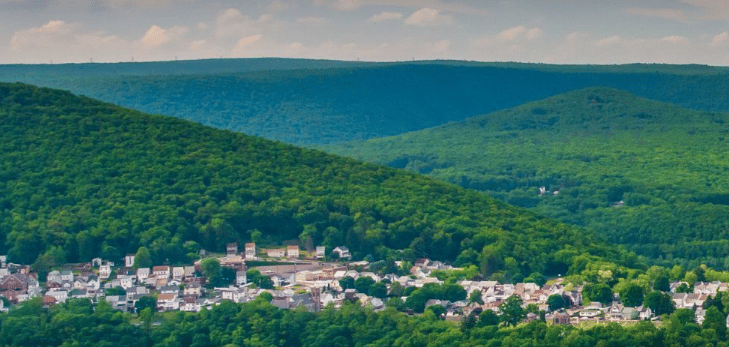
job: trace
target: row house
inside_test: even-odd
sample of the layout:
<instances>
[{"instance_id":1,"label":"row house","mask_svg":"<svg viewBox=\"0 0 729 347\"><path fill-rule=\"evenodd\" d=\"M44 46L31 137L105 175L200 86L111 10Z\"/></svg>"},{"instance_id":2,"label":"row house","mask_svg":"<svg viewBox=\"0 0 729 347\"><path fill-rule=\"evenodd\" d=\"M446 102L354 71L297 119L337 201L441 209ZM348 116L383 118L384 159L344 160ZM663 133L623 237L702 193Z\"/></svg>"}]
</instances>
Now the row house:
<instances>
[{"instance_id":1,"label":"row house","mask_svg":"<svg viewBox=\"0 0 729 347\"><path fill-rule=\"evenodd\" d=\"M281 248L279 249L267 249L266 252L267 256L271 258L282 258L286 256L286 250L285 248Z\"/></svg>"},{"instance_id":2,"label":"row house","mask_svg":"<svg viewBox=\"0 0 729 347\"><path fill-rule=\"evenodd\" d=\"M0 295L11 301L16 302L22 301L19 296L25 295L29 297L32 297L40 294L40 287L37 280L32 276L16 273L15 274L11 274L0 279Z\"/></svg>"},{"instance_id":3,"label":"row house","mask_svg":"<svg viewBox=\"0 0 729 347\"><path fill-rule=\"evenodd\" d=\"M298 259L299 257L299 247L294 245L292 246L287 246L286 250L287 254L287 258L292 259Z\"/></svg>"}]
</instances>

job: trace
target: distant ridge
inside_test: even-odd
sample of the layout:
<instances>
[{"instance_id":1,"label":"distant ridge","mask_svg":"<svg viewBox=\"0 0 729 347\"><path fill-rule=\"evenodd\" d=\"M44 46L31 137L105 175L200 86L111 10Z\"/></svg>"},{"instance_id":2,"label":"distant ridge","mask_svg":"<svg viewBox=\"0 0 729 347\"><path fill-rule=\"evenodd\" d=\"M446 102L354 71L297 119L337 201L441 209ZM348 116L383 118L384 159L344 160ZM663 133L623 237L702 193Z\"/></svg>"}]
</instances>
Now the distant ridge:
<instances>
[{"instance_id":1,"label":"distant ridge","mask_svg":"<svg viewBox=\"0 0 729 347\"><path fill-rule=\"evenodd\" d=\"M395 135L457 121L585 87L604 86L625 90L639 96L700 110L729 111L729 68L696 65L631 64L627 65L562 65L507 63L486 63L462 61L424 61L387 63L345 62L321 60L263 58L259 59L213 60L126 64L82 64L70 66L0 66L0 81L18 81L67 90L146 112L173 116L224 129L232 130L298 145L311 146Z\"/></svg>"},{"instance_id":2,"label":"distant ridge","mask_svg":"<svg viewBox=\"0 0 729 347\"><path fill-rule=\"evenodd\" d=\"M473 189L485 191L509 203L534 209L540 213L595 230L609 240L665 265L676 263L694 267L703 263L720 268L729 268L729 228L729 186L727 142L729 138L729 114L695 111L637 97L627 92L606 88L588 88L562 94L539 101L450 124L395 136L326 147L329 152L417 172Z\"/></svg>"}]
</instances>

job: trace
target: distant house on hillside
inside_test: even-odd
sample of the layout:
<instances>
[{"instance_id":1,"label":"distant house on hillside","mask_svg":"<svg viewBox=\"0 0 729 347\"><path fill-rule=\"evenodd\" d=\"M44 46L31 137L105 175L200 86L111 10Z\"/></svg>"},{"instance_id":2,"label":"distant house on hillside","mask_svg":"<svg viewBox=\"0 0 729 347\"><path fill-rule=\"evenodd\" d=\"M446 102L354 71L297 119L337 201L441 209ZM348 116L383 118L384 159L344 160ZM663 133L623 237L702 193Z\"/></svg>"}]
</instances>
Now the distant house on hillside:
<instances>
[{"instance_id":1,"label":"distant house on hillside","mask_svg":"<svg viewBox=\"0 0 729 347\"><path fill-rule=\"evenodd\" d=\"M130 268L134 266L135 258L135 254L127 254L125 257L125 267Z\"/></svg>"},{"instance_id":2,"label":"distant house on hillside","mask_svg":"<svg viewBox=\"0 0 729 347\"><path fill-rule=\"evenodd\" d=\"M268 257L277 258L282 258L286 256L286 250L285 248L282 248L278 249L268 249L267 248L266 253Z\"/></svg>"},{"instance_id":3,"label":"distant house on hillside","mask_svg":"<svg viewBox=\"0 0 729 347\"><path fill-rule=\"evenodd\" d=\"M287 250L287 258L293 259L297 259L299 256L299 247L297 246L288 246L286 250Z\"/></svg>"},{"instance_id":4,"label":"distant house on hillside","mask_svg":"<svg viewBox=\"0 0 729 347\"><path fill-rule=\"evenodd\" d=\"M326 249L326 247L324 246L317 246L316 249L316 257L317 259L321 259L325 258L326 254L325 255Z\"/></svg>"},{"instance_id":5,"label":"distant house on hillside","mask_svg":"<svg viewBox=\"0 0 729 347\"><path fill-rule=\"evenodd\" d=\"M348 248L343 246L339 246L341 247L336 247L333 251L333 253L337 254L340 259L351 259L351 256L350 252Z\"/></svg>"},{"instance_id":6,"label":"distant house on hillside","mask_svg":"<svg viewBox=\"0 0 729 347\"><path fill-rule=\"evenodd\" d=\"M226 254L229 255L236 255L238 252L238 243L236 242L234 243L228 243L226 247Z\"/></svg>"},{"instance_id":7,"label":"distant house on hillside","mask_svg":"<svg viewBox=\"0 0 729 347\"><path fill-rule=\"evenodd\" d=\"M256 244L254 243L246 243L245 246L245 258L248 259L252 259L256 257Z\"/></svg>"}]
</instances>

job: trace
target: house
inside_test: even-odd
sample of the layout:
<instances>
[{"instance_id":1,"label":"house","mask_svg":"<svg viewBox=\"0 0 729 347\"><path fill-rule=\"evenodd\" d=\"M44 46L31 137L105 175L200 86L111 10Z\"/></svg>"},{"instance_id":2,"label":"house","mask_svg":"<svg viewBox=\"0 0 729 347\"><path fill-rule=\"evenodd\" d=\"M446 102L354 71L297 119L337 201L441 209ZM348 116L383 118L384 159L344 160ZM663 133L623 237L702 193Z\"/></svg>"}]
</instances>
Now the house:
<instances>
[{"instance_id":1,"label":"house","mask_svg":"<svg viewBox=\"0 0 729 347\"><path fill-rule=\"evenodd\" d=\"M173 267L172 272L172 276L174 279L181 280L185 275L185 268L183 267Z\"/></svg>"},{"instance_id":2,"label":"house","mask_svg":"<svg viewBox=\"0 0 729 347\"><path fill-rule=\"evenodd\" d=\"M324 259L325 257L326 247L324 246L317 246L316 249L316 258L319 259Z\"/></svg>"},{"instance_id":3,"label":"house","mask_svg":"<svg viewBox=\"0 0 729 347\"><path fill-rule=\"evenodd\" d=\"M299 257L299 247L297 246L289 246L286 248L287 254L287 258L292 259L298 259Z\"/></svg>"},{"instance_id":4,"label":"house","mask_svg":"<svg viewBox=\"0 0 729 347\"><path fill-rule=\"evenodd\" d=\"M159 287L158 289L161 294L179 294L180 289L178 286L174 286L168 285L167 286Z\"/></svg>"},{"instance_id":5,"label":"house","mask_svg":"<svg viewBox=\"0 0 729 347\"><path fill-rule=\"evenodd\" d=\"M165 311L178 310L180 306L180 302L177 297L177 294L168 294L159 294L157 298L157 311Z\"/></svg>"},{"instance_id":6,"label":"house","mask_svg":"<svg viewBox=\"0 0 729 347\"><path fill-rule=\"evenodd\" d=\"M148 268L140 268L136 270L137 282L142 283L146 281L150 274L150 269Z\"/></svg>"},{"instance_id":7,"label":"house","mask_svg":"<svg viewBox=\"0 0 729 347\"><path fill-rule=\"evenodd\" d=\"M186 297L190 296L194 296L199 297L202 293L202 286L198 283L191 283L184 287L183 294Z\"/></svg>"},{"instance_id":8,"label":"house","mask_svg":"<svg viewBox=\"0 0 729 347\"><path fill-rule=\"evenodd\" d=\"M246 243L245 246L245 258L248 259L254 259L256 256L256 244L254 243Z\"/></svg>"},{"instance_id":9,"label":"house","mask_svg":"<svg viewBox=\"0 0 729 347\"><path fill-rule=\"evenodd\" d=\"M238 252L238 243L236 242L234 243L228 243L226 247L226 254L229 255L236 255Z\"/></svg>"},{"instance_id":10,"label":"house","mask_svg":"<svg viewBox=\"0 0 729 347\"><path fill-rule=\"evenodd\" d=\"M100 279L108 279L111 275L112 270L111 265L107 263L108 264L102 264L99 268L99 275Z\"/></svg>"},{"instance_id":11,"label":"house","mask_svg":"<svg viewBox=\"0 0 729 347\"><path fill-rule=\"evenodd\" d=\"M245 284L247 282L247 278L246 271L237 271L236 274L236 282L235 280L236 285L240 286Z\"/></svg>"},{"instance_id":12,"label":"house","mask_svg":"<svg viewBox=\"0 0 729 347\"><path fill-rule=\"evenodd\" d=\"M0 280L0 295L6 298L11 301L18 301L18 295L28 294L29 289L32 285L31 281L32 282L36 280L26 275L20 274L12 274L5 277Z\"/></svg>"},{"instance_id":13,"label":"house","mask_svg":"<svg viewBox=\"0 0 729 347\"><path fill-rule=\"evenodd\" d=\"M193 266L185 266L184 269L184 277L186 278L190 278L194 277L195 271L195 267Z\"/></svg>"},{"instance_id":14,"label":"house","mask_svg":"<svg viewBox=\"0 0 729 347\"><path fill-rule=\"evenodd\" d=\"M127 254L125 257L124 262L125 260L125 266L126 268L130 268L134 266L135 258L135 254Z\"/></svg>"},{"instance_id":15,"label":"house","mask_svg":"<svg viewBox=\"0 0 729 347\"><path fill-rule=\"evenodd\" d=\"M48 307L52 306L56 304L56 301L54 297L53 296L45 295L42 300L43 302L43 306Z\"/></svg>"},{"instance_id":16,"label":"house","mask_svg":"<svg viewBox=\"0 0 729 347\"><path fill-rule=\"evenodd\" d=\"M346 247L340 246L342 247L336 247L333 251L333 253L337 254L338 258L341 259L351 259L351 257L352 257L348 248Z\"/></svg>"},{"instance_id":17,"label":"house","mask_svg":"<svg viewBox=\"0 0 729 347\"><path fill-rule=\"evenodd\" d=\"M64 282L73 282L74 278L74 276L73 272L69 270L64 270L66 271L62 271L60 275L61 277L61 281Z\"/></svg>"},{"instance_id":18,"label":"house","mask_svg":"<svg viewBox=\"0 0 729 347\"><path fill-rule=\"evenodd\" d=\"M50 296L54 298L56 303L63 303L68 299L69 295L68 291L64 290L51 290L46 293L46 296Z\"/></svg>"},{"instance_id":19,"label":"house","mask_svg":"<svg viewBox=\"0 0 729 347\"><path fill-rule=\"evenodd\" d=\"M120 276L116 279L119 281L119 286L126 290L134 286L134 282L135 276L131 276L127 275L129 276Z\"/></svg>"},{"instance_id":20,"label":"house","mask_svg":"<svg viewBox=\"0 0 729 347\"><path fill-rule=\"evenodd\" d=\"M168 279L170 276L170 267L168 266L154 266L151 273L159 278L163 278Z\"/></svg>"},{"instance_id":21,"label":"house","mask_svg":"<svg viewBox=\"0 0 729 347\"><path fill-rule=\"evenodd\" d=\"M60 271L55 270L48 273L46 278L46 282L49 283L55 282L56 283L60 283L62 282L61 275Z\"/></svg>"},{"instance_id":22,"label":"house","mask_svg":"<svg viewBox=\"0 0 729 347\"><path fill-rule=\"evenodd\" d=\"M282 248L280 249L267 249L266 252L267 256L273 258L282 258L286 256L286 249Z\"/></svg>"}]
</instances>

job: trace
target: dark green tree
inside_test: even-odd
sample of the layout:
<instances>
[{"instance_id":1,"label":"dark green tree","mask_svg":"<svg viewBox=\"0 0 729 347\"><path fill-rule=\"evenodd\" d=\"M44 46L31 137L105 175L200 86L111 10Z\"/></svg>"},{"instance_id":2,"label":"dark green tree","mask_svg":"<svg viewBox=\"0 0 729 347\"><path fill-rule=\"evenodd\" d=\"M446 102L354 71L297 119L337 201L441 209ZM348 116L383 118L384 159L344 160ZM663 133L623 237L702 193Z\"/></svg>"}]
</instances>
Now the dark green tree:
<instances>
[{"instance_id":1,"label":"dark green tree","mask_svg":"<svg viewBox=\"0 0 729 347\"><path fill-rule=\"evenodd\" d=\"M547 300L547 304L549 308L550 311L555 311L565 307L565 301L561 294L554 294L549 296Z\"/></svg>"},{"instance_id":2,"label":"dark green tree","mask_svg":"<svg viewBox=\"0 0 729 347\"><path fill-rule=\"evenodd\" d=\"M664 292L669 292L670 290L670 284L669 279L666 275L661 275L655 280L654 284L653 289L656 290Z\"/></svg>"},{"instance_id":3,"label":"dark green tree","mask_svg":"<svg viewBox=\"0 0 729 347\"><path fill-rule=\"evenodd\" d=\"M524 301L519 297L515 295L512 295L505 300L499 307L500 317L500 322L505 326L515 326L519 323L524 319L526 314L522 306Z\"/></svg>"},{"instance_id":4,"label":"dark green tree","mask_svg":"<svg viewBox=\"0 0 729 347\"><path fill-rule=\"evenodd\" d=\"M143 247L139 247L135 255L133 267L136 269L139 268L148 268L152 266L152 259L150 251L146 247L142 246Z\"/></svg>"},{"instance_id":5,"label":"dark green tree","mask_svg":"<svg viewBox=\"0 0 729 347\"><path fill-rule=\"evenodd\" d=\"M351 289L355 289L355 282L354 278L347 276L348 277L344 277L339 280L339 284L342 290Z\"/></svg>"},{"instance_id":6,"label":"dark green tree","mask_svg":"<svg viewBox=\"0 0 729 347\"><path fill-rule=\"evenodd\" d=\"M635 307L643 305L644 293L642 287L634 283L630 283L622 288L620 292L620 299L622 303L626 306L631 307Z\"/></svg>"}]
</instances>

